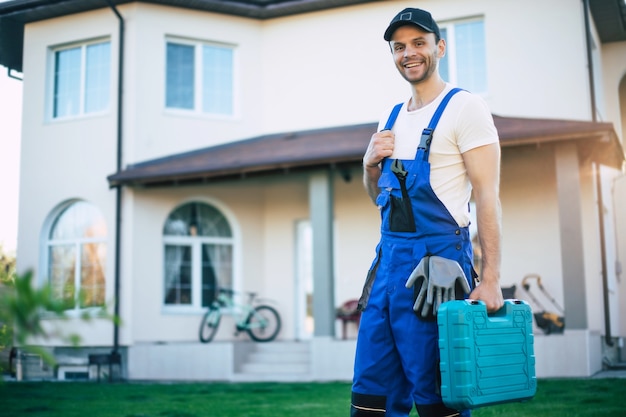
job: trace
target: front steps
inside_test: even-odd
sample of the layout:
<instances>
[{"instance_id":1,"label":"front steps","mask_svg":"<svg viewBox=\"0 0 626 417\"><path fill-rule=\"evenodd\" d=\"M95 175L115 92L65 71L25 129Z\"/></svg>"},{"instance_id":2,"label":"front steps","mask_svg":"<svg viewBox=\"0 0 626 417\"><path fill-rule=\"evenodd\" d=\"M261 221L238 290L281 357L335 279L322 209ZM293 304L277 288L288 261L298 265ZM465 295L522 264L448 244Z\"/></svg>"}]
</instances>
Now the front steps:
<instances>
[{"instance_id":1,"label":"front steps","mask_svg":"<svg viewBox=\"0 0 626 417\"><path fill-rule=\"evenodd\" d=\"M233 380L238 382L259 381L293 382L312 381L311 368L311 355L310 342L274 342L264 343L246 343L239 353L235 355L236 362L233 376Z\"/></svg>"}]
</instances>

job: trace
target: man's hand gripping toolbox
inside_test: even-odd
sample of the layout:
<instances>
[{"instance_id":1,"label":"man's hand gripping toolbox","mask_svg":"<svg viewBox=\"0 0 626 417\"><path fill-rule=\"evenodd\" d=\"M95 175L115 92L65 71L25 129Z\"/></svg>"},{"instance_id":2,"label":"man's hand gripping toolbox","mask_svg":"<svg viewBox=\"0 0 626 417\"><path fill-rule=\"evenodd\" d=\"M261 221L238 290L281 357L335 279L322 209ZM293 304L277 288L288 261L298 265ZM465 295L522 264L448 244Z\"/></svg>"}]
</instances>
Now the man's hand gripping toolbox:
<instances>
[{"instance_id":1,"label":"man's hand gripping toolbox","mask_svg":"<svg viewBox=\"0 0 626 417\"><path fill-rule=\"evenodd\" d=\"M457 409L470 409L502 403L529 400L535 395L537 386L535 370L534 337L532 330L532 312L528 303L520 300L505 300L504 306L496 312L488 314L485 305L482 301L466 300L458 300L442 303L437 315L439 333L440 366L441 376L441 393L444 403L449 407Z\"/></svg>"}]
</instances>

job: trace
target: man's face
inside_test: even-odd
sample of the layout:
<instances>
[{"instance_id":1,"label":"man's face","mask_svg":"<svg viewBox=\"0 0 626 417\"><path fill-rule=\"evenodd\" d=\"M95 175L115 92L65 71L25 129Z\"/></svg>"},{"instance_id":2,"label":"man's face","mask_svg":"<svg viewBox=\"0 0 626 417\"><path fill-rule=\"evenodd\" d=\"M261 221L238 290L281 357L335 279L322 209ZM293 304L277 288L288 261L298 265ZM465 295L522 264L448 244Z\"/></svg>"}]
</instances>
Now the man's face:
<instances>
[{"instance_id":1,"label":"man's face","mask_svg":"<svg viewBox=\"0 0 626 417\"><path fill-rule=\"evenodd\" d=\"M428 79L437 71L438 61L443 55L445 51L445 41L441 40L436 44L435 34L424 31L413 25L405 25L398 28L393 34L390 42L390 46L396 66L402 76L411 84L418 84Z\"/></svg>"}]
</instances>

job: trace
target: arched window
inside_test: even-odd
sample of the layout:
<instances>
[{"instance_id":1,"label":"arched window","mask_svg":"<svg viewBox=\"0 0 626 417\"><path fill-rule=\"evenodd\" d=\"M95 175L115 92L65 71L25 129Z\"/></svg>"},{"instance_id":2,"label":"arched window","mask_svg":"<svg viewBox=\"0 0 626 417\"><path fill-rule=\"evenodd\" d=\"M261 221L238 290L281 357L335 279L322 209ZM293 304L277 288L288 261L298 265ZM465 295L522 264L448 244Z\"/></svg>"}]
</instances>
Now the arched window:
<instances>
[{"instance_id":1,"label":"arched window","mask_svg":"<svg viewBox=\"0 0 626 417\"><path fill-rule=\"evenodd\" d=\"M209 204L198 202L191 202L177 208L168 217L163 228L164 244L164 306L175 306L206 307L215 299L217 287L232 288L233 266L233 242L231 228L227 220L219 210Z\"/></svg>"},{"instance_id":2,"label":"arched window","mask_svg":"<svg viewBox=\"0 0 626 417\"><path fill-rule=\"evenodd\" d=\"M105 220L98 208L89 203L82 201L77 201L68 206L55 218L49 233L47 244L48 250L48 272L49 282L53 295L64 302L68 309L75 309L99 306L103 306L105 302L105 295L106 226Z\"/></svg>"}]
</instances>

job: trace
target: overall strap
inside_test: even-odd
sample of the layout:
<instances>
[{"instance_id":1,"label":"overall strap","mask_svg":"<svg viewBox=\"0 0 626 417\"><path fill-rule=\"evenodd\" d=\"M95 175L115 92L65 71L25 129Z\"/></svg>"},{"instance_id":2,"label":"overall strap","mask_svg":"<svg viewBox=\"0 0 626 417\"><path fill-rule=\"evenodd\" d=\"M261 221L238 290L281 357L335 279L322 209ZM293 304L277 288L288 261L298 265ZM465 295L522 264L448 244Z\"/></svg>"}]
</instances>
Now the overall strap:
<instances>
[{"instance_id":1,"label":"overall strap","mask_svg":"<svg viewBox=\"0 0 626 417\"><path fill-rule=\"evenodd\" d=\"M432 117L429 123L428 127L423 130L420 142L418 149L429 149L435 127L436 127L443 112L453 95L463 90L459 88L454 88L448 92L439 105Z\"/></svg>"},{"instance_id":2,"label":"overall strap","mask_svg":"<svg viewBox=\"0 0 626 417\"><path fill-rule=\"evenodd\" d=\"M428 152L434 130L445 108L453 95L462 90L461 88L453 88L446 94L433 115L429 123L428 127L423 130L418 149L426 149ZM396 120L403 105L403 103L399 103L393 108L383 129L381 130L391 130ZM382 162L384 167L387 157ZM427 152L426 153L426 160L427 158Z\"/></svg>"},{"instance_id":3,"label":"overall strap","mask_svg":"<svg viewBox=\"0 0 626 417\"><path fill-rule=\"evenodd\" d=\"M400 104L395 105L390 114L386 123L384 127L381 131L387 130L391 130L403 105L403 103L398 103ZM384 158L381 162L381 169L383 169L388 158Z\"/></svg>"},{"instance_id":4,"label":"overall strap","mask_svg":"<svg viewBox=\"0 0 626 417\"><path fill-rule=\"evenodd\" d=\"M393 108L386 123L384 128L381 130L391 130L395 122L403 104L404 103L399 103Z\"/></svg>"}]
</instances>

